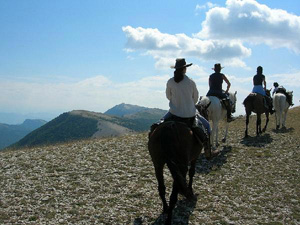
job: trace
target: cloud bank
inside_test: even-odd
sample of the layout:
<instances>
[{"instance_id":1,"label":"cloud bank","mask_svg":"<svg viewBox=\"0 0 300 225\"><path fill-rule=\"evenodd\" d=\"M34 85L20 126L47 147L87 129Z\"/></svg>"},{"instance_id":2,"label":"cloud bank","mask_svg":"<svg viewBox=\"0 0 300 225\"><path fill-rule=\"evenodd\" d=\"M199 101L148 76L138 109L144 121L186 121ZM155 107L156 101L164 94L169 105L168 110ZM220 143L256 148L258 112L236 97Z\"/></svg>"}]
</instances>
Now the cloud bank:
<instances>
[{"instance_id":1,"label":"cloud bank","mask_svg":"<svg viewBox=\"0 0 300 225\"><path fill-rule=\"evenodd\" d=\"M176 34L174 35L162 33L157 29L137 27L139 28L134 28L130 26L127 26L122 28L127 38L126 50L130 52L139 50L144 51L155 59L157 60L157 65L163 65L168 67L174 63L166 65L163 63L174 61L174 56L177 57L183 56L188 57L196 57L203 60L214 60L225 61L230 59L231 65L237 64L244 65L240 58L251 56L251 50L243 46L241 42L237 40L230 41L214 40L202 40L198 38L189 37L184 34Z\"/></svg>"},{"instance_id":2,"label":"cloud bank","mask_svg":"<svg viewBox=\"0 0 300 225\"><path fill-rule=\"evenodd\" d=\"M225 63L228 66L248 68L243 59L251 56L251 49L245 45L261 44L265 44L273 48L288 48L296 53L300 53L300 16L297 16L280 9L272 9L265 5L259 3L254 0L226 0L226 7L221 7L209 2L203 5L196 5L195 11L204 10L208 9L205 20L202 23L202 30L190 37L185 34L171 34L163 33L157 29L126 26L122 28L127 38L126 49L128 52L137 51L150 55L156 60L155 67L170 67L171 58L173 61L175 57L195 57L203 61L217 61Z\"/></svg>"},{"instance_id":3,"label":"cloud bank","mask_svg":"<svg viewBox=\"0 0 300 225\"><path fill-rule=\"evenodd\" d=\"M293 15L284 10L278 9L272 9L265 5L259 3L254 0L226 0L226 7L215 7L210 9L206 14L206 18L202 25L202 30L194 36L203 39L232 40L233 39L256 44L266 44L273 48L278 48L282 47L287 48L297 53L300 53L300 16Z\"/></svg>"}]
</instances>

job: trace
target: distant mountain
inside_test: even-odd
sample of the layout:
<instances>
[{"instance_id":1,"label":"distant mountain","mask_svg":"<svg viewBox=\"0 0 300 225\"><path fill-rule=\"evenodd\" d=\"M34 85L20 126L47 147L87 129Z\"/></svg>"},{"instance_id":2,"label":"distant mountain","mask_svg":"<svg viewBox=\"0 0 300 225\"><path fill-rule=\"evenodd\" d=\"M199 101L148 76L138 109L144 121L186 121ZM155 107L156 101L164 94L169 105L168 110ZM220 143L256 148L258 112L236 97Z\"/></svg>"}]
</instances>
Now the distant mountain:
<instances>
[{"instance_id":1,"label":"distant mountain","mask_svg":"<svg viewBox=\"0 0 300 225\"><path fill-rule=\"evenodd\" d=\"M81 110L76 110L64 113L57 117L38 129L35 130L10 147L17 148L26 146L31 147L31 146L52 144L56 143L89 138L118 136L134 132L138 132L147 131L151 125L153 123L160 119L166 112L165 110L153 109L125 104L116 106L104 113L100 113ZM123 116L110 115L109 113L114 114L121 115Z\"/></svg>"},{"instance_id":2,"label":"distant mountain","mask_svg":"<svg viewBox=\"0 0 300 225\"><path fill-rule=\"evenodd\" d=\"M116 116L122 117L129 114L134 114L148 109L148 108L135 105L127 104L123 103L118 105L117 105L110 109L105 112L104 114Z\"/></svg>"},{"instance_id":3,"label":"distant mountain","mask_svg":"<svg viewBox=\"0 0 300 225\"><path fill-rule=\"evenodd\" d=\"M16 125L11 125L0 123L0 150L18 141L31 132L45 124L46 124L46 121L42 120L34 120L26 119L22 124Z\"/></svg>"},{"instance_id":4,"label":"distant mountain","mask_svg":"<svg viewBox=\"0 0 300 225\"><path fill-rule=\"evenodd\" d=\"M125 121L133 121L134 126L127 126L127 127L136 131L143 131L148 130L151 125L155 122L162 118L167 112L168 111L156 108L150 108L134 105L122 103L122 104L117 105L110 109L103 114L121 117Z\"/></svg>"},{"instance_id":5,"label":"distant mountain","mask_svg":"<svg viewBox=\"0 0 300 225\"><path fill-rule=\"evenodd\" d=\"M160 109L156 108L150 108L134 105L122 103L122 104L117 105L110 109L105 112L104 114L109 115L121 117L132 118L146 118L149 116L153 118L158 119L157 117L161 118L160 117L167 113L167 111L165 110Z\"/></svg>"},{"instance_id":6,"label":"distant mountain","mask_svg":"<svg viewBox=\"0 0 300 225\"><path fill-rule=\"evenodd\" d=\"M13 125L18 125L22 123L27 119L36 120L36 119L40 119L44 120L49 121L56 117L57 117L58 114L52 113L29 113L25 114L21 113L11 113L1 112L0 110L0 123L8 124Z\"/></svg>"}]
</instances>

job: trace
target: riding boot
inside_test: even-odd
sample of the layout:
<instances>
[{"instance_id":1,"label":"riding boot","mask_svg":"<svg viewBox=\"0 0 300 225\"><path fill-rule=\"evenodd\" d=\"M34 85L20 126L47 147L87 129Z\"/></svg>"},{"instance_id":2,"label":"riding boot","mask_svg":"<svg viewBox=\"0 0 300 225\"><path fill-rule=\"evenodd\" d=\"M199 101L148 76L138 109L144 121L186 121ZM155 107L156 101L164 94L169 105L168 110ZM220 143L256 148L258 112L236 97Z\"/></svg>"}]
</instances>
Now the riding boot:
<instances>
[{"instance_id":1,"label":"riding boot","mask_svg":"<svg viewBox=\"0 0 300 225\"><path fill-rule=\"evenodd\" d=\"M274 110L273 109L273 101L271 97L267 97L269 100L269 111L271 115L276 111Z\"/></svg>"},{"instance_id":2,"label":"riding boot","mask_svg":"<svg viewBox=\"0 0 300 225\"><path fill-rule=\"evenodd\" d=\"M269 106L268 97L266 96L264 96L264 106L266 110L269 110Z\"/></svg>"},{"instance_id":3,"label":"riding boot","mask_svg":"<svg viewBox=\"0 0 300 225\"><path fill-rule=\"evenodd\" d=\"M266 97L264 98L266 102L267 107L266 107L269 111L271 115L275 112L273 109L273 105L272 98L268 96L264 96Z\"/></svg>"},{"instance_id":4,"label":"riding boot","mask_svg":"<svg viewBox=\"0 0 300 225\"><path fill-rule=\"evenodd\" d=\"M224 101L227 112L227 122L231 122L234 121L234 117L233 119L231 112L232 113L231 105L230 103L230 99L227 99Z\"/></svg>"}]
</instances>

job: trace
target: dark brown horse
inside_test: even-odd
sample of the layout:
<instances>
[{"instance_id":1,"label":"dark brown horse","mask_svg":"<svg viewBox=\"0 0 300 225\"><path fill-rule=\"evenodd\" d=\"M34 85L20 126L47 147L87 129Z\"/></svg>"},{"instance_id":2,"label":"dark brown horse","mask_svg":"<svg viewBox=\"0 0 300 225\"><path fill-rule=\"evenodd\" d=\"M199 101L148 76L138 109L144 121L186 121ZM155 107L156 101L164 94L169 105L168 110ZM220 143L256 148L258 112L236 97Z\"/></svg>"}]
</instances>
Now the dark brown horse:
<instances>
[{"instance_id":1,"label":"dark brown horse","mask_svg":"<svg viewBox=\"0 0 300 225\"><path fill-rule=\"evenodd\" d=\"M248 137L248 130L249 118L252 112L256 113L257 117L256 124L256 135L258 136L264 132L265 132L269 121L269 109L265 107L264 98L264 96L260 94L254 93L250 93L246 98L243 103L245 107L246 115L246 124L245 137ZM261 116L264 112L266 116L266 123L263 129L261 129ZM270 90L267 89L266 91L266 95L269 96L270 96Z\"/></svg>"},{"instance_id":2,"label":"dark brown horse","mask_svg":"<svg viewBox=\"0 0 300 225\"><path fill-rule=\"evenodd\" d=\"M150 134L149 138L148 147L155 169L155 173L158 183L158 191L163 204L163 213L167 214L165 224L171 225L172 213L177 201L179 192L189 199L192 199L194 195L192 187L195 170L196 161L203 147L203 146L194 136L192 131L185 123L176 121L169 121L162 124L154 130L154 132ZM163 169L166 163L173 178L172 192L170 197L169 206L165 198L166 188L164 182ZM188 185L186 177L190 163L189 176L189 180Z\"/></svg>"}]
</instances>

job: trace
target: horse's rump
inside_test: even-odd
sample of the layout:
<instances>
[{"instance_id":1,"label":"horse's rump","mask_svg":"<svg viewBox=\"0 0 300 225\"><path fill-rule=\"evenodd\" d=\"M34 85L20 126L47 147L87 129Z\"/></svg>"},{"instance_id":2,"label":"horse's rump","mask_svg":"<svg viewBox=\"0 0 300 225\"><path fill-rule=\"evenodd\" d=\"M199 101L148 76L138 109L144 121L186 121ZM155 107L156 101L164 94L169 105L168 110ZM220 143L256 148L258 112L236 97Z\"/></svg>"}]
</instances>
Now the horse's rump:
<instances>
[{"instance_id":1,"label":"horse's rump","mask_svg":"<svg viewBox=\"0 0 300 225\"><path fill-rule=\"evenodd\" d=\"M280 112L287 109L289 105L287 103L287 98L285 94L281 93L277 93L274 95L273 102L273 103L275 111Z\"/></svg>"},{"instance_id":2,"label":"horse's rump","mask_svg":"<svg viewBox=\"0 0 300 225\"><path fill-rule=\"evenodd\" d=\"M153 133L149 138L148 147L149 147L149 151L153 161L162 160L167 160L170 158L174 158L175 156L181 160L186 161L193 155L191 150L195 144L200 150L200 147L193 135L192 130L185 123L176 121L166 121L157 127Z\"/></svg>"},{"instance_id":3,"label":"horse's rump","mask_svg":"<svg viewBox=\"0 0 300 225\"><path fill-rule=\"evenodd\" d=\"M249 103L253 103L255 99L258 94L256 93L251 93L244 99L243 104L245 105Z\"/></svg>"},{"instance_id":4,"label":"horse's rump","mask_svg":"<svg viewBox=\"0 0 300 225\"><path fill-rule=\"evenodd\" d=\"M260 94L256 93L250 93L245 99L243 102L243 103L245 107L246 111L250 112L251 111L255 113L261 113L259 114L265 113L266 109L265 108L264 100L264 96Z\"/></svg>"}]
</instances>

